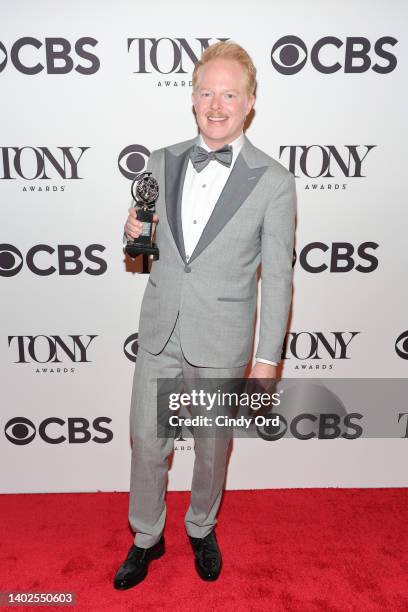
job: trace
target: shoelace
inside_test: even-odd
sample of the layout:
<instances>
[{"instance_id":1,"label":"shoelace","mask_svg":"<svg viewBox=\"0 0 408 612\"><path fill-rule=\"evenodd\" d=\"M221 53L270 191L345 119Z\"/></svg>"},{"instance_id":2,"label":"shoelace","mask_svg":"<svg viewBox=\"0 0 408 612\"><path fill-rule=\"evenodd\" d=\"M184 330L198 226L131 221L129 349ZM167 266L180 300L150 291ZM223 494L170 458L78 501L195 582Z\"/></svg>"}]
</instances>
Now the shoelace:
<instances>
[{"instance_id":1,"label":"shoelace","mask_svg":"<svg viewBox=\"0 0 408 612\"><path fill-rule=\"evenodd\" d=\"M146 555L146 550L148 549L137 548L139 547L134 548L132 547L129 551L127 559L125 561L124 565L128 564L132 564L136 562L137 561L143 561Z\"/></svg>"},{"instance_id":2,"label":"shoelace","mask_svg":"<svg viewBox=\"0 0 408 612\"><path fill-rule=\"evenodd\" d=\"M203 543L198 550L197 553L198 560L206 567L209 569L213 569L217 565L218 559L218 554L217 550L212 547Z\"/></svg>"}]
</instances>

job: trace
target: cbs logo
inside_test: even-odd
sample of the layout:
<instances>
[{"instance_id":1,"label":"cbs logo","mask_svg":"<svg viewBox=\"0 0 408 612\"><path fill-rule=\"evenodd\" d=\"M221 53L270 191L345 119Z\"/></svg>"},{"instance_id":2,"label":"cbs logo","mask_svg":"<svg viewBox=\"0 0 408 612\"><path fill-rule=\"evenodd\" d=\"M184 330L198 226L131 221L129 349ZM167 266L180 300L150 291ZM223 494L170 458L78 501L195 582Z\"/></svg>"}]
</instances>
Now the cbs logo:
<instances>
[{"instance_id":1,"label":"cbs logo","mask_svg":"<svg viewBox=\"0 0 408 612\"><path fill-rule=\"evenodd\" d=\"M125 354L127 358L131 361L136 362L138 350L138 333L134 333L129 336L125 341L123 348Z\"/></svg>"},{"instance_id":2,"label":"cbs logo","mask_svg":"<svg viewBox=\"0 0 408 612\"><path fill-rule=\"evenodd\" d=\"M58 275L76 275L84 272L90 275L97 276L106 272L107 268L107 264L105 260L97 256L96 253L105 251L105 246L97 244L88 245L84 250L84 258L95 265L85 267L81 259L82 253L81 248L75 245L58 245L56 249L48 245L40 244L32 247L28 250L25 259L26 264L30 271L39 276L48 276L58 271ZM22 269L24 262L24 258L21 252L14 246L10 244L0 244L0 276L7 277L11 277L17 275ZM53 261L57 266L49 264ZM54 256L50 261L49 256Z\"/></svg>"},{"instance_id":3,"label":"cbs logo","mask_svg":"<svg viewBox=\"0 0 408 612\"><path fill-rule=\"evenodd\" d=\"M366 72L370 69L379 74L385 74L393 71L397 65L397 58L385 47L394 45L399 41L391 36L384 36L375 41L373 53L371 49L372 45L366 37L347 37L345 42L335 36L326 36L314 43L310 50L310 61L314 69L323 74L331 74L342 70L346 73L361 73ZM271 53L271 62L276 71L284 75L290 75L297 74L306 64L309 55L307 47L302 39L293 35L288 35L281 38L273 45ZM374 63L369 54L370 52L383 60L381 63ZM332 59L327 59L333 55Z\"/></svg>"},{"instance_id":4,"label":"cbs logo","mask_svg":"<svg viewBox=\"0 0 408 612\"><path fill-rule=\"evenodd\" d=\"M22 37L12 44L9 55L4 44L0 40L0 73L4 70L10 57L11 64L21 73L28 75L35 75L45 70L47 74L67 74L73 70L83 75L90 75L95 73L99 70L100 62L97 56L85 47L94 47L99 43L96 39L89 37L83 37L77 40L73 45L67 39L60 37L46 37L44 42L32 37ZM84 64L78 61L74 64L74 55L86 62Z\"/></svg>"},{"instance_id":5,"label":"cbs logo","mask_svg":"<svg viewBox=\"0 0 408 612\"><path fill-rule=\"evenodd\" d=\"M378 258L370 252L378 248L380 244L370 241L359 244L356 248L353 244L346 242L334 242L330 245L320 242L314 242L307 245L302 248L298 257L296 251L293 251L292 266L296 265L297 258L301 267L306 271L310 273L321 273L327 271L334 273L343 273L355 270L362 273L369 273L375 271L378 266ZM358 262L357 257L366 264ZM327 256L323 255L327 252Z\"/></svg>"},{"instance_id":6,"label":"cbs logo","mask_svg":"<svg viewBox=\"0 0 408 612\"><path fill-rule=\"evenodd\" d=\"M91 441L102 444L110 442L113 438L113 432L102 424L111 424L112 419L105 417L99 417L94 419L91 424L89 420L81 417L70 417L65 420L57 417L51 417L44 420L40 423L37 429L32 421L24 417L15 417L8 421L5 426L4 431L6 437L9 442L19 446L26 445L32 442L37 434L45 442L51 444L60 444L66 441L71 444L76 443L86 443Z\"/></svg>"},{"instance_id":7,"label":"cbs logo","mask_svg":"<svg viewBox=\"0 0 408 612\"><path fill-rule=\"evenodd\" d=\"M405 331L399 335L395 342L395 350L398 356L403 359L408 360L408 330L406 331Z\"/></svg>"},{"instance_id":8,"label":"cbs logo","mask_svg":"<svg viewBox=\"0 0 408 612\"><path fill-rule=\"evenodd\" d=\"M128 146L121 151L118 158L118 167L122 175L126 177L127 179L132 180L140 173L146 171L147 167L147 163L151 152L144 146L138 144L134 144Z\"/></svg>"}]
</instances>

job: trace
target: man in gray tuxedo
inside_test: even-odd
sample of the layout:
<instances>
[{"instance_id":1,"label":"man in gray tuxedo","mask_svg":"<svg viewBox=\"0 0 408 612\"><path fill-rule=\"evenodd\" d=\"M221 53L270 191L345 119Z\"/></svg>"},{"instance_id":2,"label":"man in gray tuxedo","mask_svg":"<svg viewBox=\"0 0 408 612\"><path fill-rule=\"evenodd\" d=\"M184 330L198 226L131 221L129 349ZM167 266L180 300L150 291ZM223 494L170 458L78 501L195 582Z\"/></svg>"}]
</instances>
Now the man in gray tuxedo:
<instances>
[{"instance_id":1,"label":"man in gray tuxedo","mask_svg":"<svg viewBox=\"0 0 408 612\"><path fill-rule=\"evenodd\" d=\"M147 168L159 182L160 193L156 206L156 239L161 258L153 262L141 309L139 329L139 347L133 385L130 418L132 450L129 520L136 537L126 559L115 576L114 588L127 589L144 580L150 561L164 554L165 495L169 457L173 447L173 440L157 438L157 378L170 378L187 385L189 380L207 378L241 378L251 358L257 300L257 268L262 264L260 323L256 362L250 373L251 378L275 378L285 333L292 292L292 261L296 200L294 177L279 163L253 145L243 133L244 122L255 102L256 71L251 59L243 48L231 42L220 42L208 48L194 68L192 98L199 131L199 137L152 152ZM195 458L190 504L184 521L194 553L197 572L203 580L215 580L221 574L221 556L214 529L224 484L229 437L212 436L195 438ZM142 227L131 208L125 227L127 238L140 236Z\"/></svg>"}]
</instances>

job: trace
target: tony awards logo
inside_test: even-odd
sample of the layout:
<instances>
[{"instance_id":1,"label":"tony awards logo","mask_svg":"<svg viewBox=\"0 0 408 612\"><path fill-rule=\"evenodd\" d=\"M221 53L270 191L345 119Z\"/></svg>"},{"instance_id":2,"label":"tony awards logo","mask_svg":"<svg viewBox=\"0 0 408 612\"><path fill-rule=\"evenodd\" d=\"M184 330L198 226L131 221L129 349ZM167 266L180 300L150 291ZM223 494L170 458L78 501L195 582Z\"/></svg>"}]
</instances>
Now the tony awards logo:
<instances>
[{"instance_id":1,"label":"tony awards logo","mask_svg":"<svg viewBox=\"0 0 408 612\"><path fill-rule=\"evenodd\" d=\"M142 222L143 228L139 237L133 240L128 240L125 249L126 253L133 259L139 254L146 255L153 255L154 260L159 259L159 251L157 245L152 241L153 221L153 215L155 208L155 203L159 194L159 188L157 180L151 176L151 172L142 172L136 176L132 183L131 190L132 197L135 202L136 216L138 220Z\"/></svg>"}]
</instances>

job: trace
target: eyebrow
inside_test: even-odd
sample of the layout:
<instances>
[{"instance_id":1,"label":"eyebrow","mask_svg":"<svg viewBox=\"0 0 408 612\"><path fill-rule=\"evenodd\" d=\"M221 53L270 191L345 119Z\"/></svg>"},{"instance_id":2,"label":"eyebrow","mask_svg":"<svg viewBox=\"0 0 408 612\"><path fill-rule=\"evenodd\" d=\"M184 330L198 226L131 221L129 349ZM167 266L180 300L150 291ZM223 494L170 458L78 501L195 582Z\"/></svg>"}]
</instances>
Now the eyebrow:
<instances>
[{"instance_id":1,"label":"eyebrow","mask_svg":"<svg viewBox=\"0 0 408 612\"><path fill-rule=\"evenodd\" d=\"M226 89L228 90L224 90L220 93L238 93L238 90L234 89ZM200 87L199 85L198 89L208 91L213 91L211 88L207 87Z\"/></svg>"}]
</instances>

